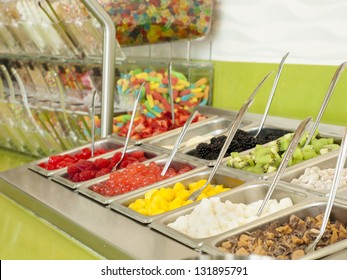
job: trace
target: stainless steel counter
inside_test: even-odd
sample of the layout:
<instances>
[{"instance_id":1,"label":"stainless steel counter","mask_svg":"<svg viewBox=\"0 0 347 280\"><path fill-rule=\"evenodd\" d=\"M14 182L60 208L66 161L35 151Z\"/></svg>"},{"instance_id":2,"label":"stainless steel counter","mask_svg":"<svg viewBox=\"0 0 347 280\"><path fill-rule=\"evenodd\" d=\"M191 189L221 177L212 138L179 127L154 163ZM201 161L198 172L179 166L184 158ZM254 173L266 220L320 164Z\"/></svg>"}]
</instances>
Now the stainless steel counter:
<instances>
[{"instance_id":1,"label":"stainless steel counter","mask_svg":"<svg viewBox=\"0 0 347 280\"><path fill-rule=\"evenodd\" d=\"M112 259L121 257L123 259L182 259L197 256L197 252L149 228L109 209L104 206L93 201L30 170L25 166L0 173L0 191L12 199L34 212L39 216L49 221L106 258Z\"/></svg>"}]
</instances>

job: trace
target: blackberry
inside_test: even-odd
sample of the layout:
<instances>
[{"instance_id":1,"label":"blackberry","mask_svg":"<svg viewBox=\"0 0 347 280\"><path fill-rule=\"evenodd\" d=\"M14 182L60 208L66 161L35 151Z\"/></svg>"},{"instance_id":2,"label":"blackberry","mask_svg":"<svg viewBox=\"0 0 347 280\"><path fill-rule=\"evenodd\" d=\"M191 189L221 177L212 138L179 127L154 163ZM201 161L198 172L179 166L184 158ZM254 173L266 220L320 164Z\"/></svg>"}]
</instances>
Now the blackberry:
<instances>
[{"instance_id":1,"label":"blackberry","mask_svg":"<svg viewBox=\"0 0 347 280\"><path fill-rule=\"evenodd\" d=\"M279 138L284 135L284 134L278 131L279 132L273 132L269 134L264 137L267 141L268 142L275 140Z\"/></svg>"},{"instance_id":2,"label":"blackberry","mask_svg":"<svg viewBox=\"0 0 347 280\"><path fill-rule=\"evenodd\" d=\"M218 158L219 154L220 153L215 152L211 152L206 159L209 160L216 160Z\"/></svg>"},{"instance_id":3,"label":"blackberry","mask_svg":"<svg viewBox=\"0 0 347 280\"><path fill-rule=\"evenodd\" d=\"M240 129L238 129L234 137L234 139L241 139L247 137L249 137L247 132L244 131Z\"/></svg>"},{"instance_id":4,"label":"blackberry","mask_svg":"<svg viewBox=\"0 0 347 280\"><path fill-rule=\"evenodd\" d=\"M235 152L239 150L239 148L240 144L239 144L238 140L233 139L229 146L227 150L227 153L230 154L231 152Z\"/></svg>"},{"instance_id":5,"label":"blackberry","mask_svg":"<svg viewBox=\"0 0 347 280\"><path fill-rule=\"evenodd\" d=\"M259 135L256 137L256 144L262 145L268 142L271 142L269 141L264 137Z\"/></svg>"},{"instance_id":6,"label":"blackberry","mask_svg":"<svg viewBox=\"0 0 347 280\"><path fill-rule=\"evenodd\" d=\"M242 148L243 150L247 150L252 148L256 146L257 142L257 141L254 137L250 137L248 140L242 143Z\"/></svg>"},{"instance_id":7,"label":"blackberry","mask_svg":"<svg viewBox=\"0 0 347 280\"><path fill-rule=\"evenodd\" d=\"M203 159L207 159L208 156L211 151L210 146L209 144L205 143L201 143L197 145L196 150L196 156Z\"/></svg>"},{"instance_id":8,"label":"blackberry","mask_svg":"<svg viewBox=\"0 0 347 280\"><path fill-rule=\"evenodd\" d=\"M225 135L221 135L221 136L211 138L210 141L211 144L223 143L221 144L223 145L227 137Z\"/></svg>"}]
</instances>

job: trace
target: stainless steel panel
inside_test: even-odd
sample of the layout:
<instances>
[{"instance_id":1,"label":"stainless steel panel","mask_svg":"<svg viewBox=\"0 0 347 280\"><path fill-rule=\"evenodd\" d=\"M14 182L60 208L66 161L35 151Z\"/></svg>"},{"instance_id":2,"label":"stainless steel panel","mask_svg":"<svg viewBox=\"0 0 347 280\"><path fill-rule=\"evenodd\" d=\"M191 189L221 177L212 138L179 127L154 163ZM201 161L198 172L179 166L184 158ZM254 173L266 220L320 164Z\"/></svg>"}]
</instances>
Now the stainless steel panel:
<instances>
[{"instance_id":1,"label":"stainless steel panel","mask_svg":"<svg viewBox=\"0 0 347 280\"><path fill-rule=\"evenodd\" d=\"M169 227L168 224L176 221L178 217L191 214L197 204L193 205L188 205L187 207L161 215L161 217L156 218L151 222L150 227L151 227L184 244L193 248L201 247L204 242L207 238L195 238ZM244 184L239 187L218 195L224 204L227 200L233 203L238 203L249 204L264 199L268 190L270 185L269 182L263 181L253 181ZM318 199L319 196L301 190L288 184L284 184L282 183L277 186L271 198L272 199L280 200L287 197L291 199L294 205L313 199Z\"/></svg>"},{"instance_id":2,"label":"stainless steel panel","mask_svg":"<svg viewBox=\"0 0 347 280\"><path fill-rule=\"evenodd\" d=\"M114 200L110 205L111 208L136 220L142 223L150 223L153 219L167 214L168 213L159 214L161 215L147 216L143 215L127 207L130 205L130 204L138 199L143 198L148 189L144 189L133 193ZM246 176L240 176L244 175L237 172L232 173L227 171L223 169L219 169L214 177L211 182L212 185L217 185L221 184L225 187L227 186L233 188L241 186L245 182L254 180L254 177L252 175ZM175 183L180 182L186 186L192 182L196 182L203 179L207 179L210 173L211 169L206 167L203 167L190 174L186 174L182 177L176 179L164 184L157 186L159 188L169 188L174 187ZM183 207L182 208L188 207L190 205Z\"/></svg>"},{"instance_id":3,"label":"stainless steel panel","mask_svg":"<svg viewBox=\"0 0 347 280\"><path fill-rule=\"evenodd\" d=\"M93 158L96 158L107 155L112 154L114 150L116 150L122 147L123 147L124 143L122 141L108 137L97 141L95 143L95 149L100 149L102 148L108 150L112 150L112 151L99 156ZM67 168L63 168L55 170L47 170L39 166L39 164L44 163L48 161L50 157L46 157L39 160L30 163L28 166L29 169L47 177L51 176L54 174L59 173L63 171L66 171ZM88 144L76 148L59 153L59 155L66 155L68 154L73 155L85 148L90 148L91 146L92 145Z\"/></svg>"},{"instance_id":4,"label":"stainless steel panel","mask_svg":"<svg viewBox=\"0 0 347 280\"><path fill-rule=\"evenodd\" d=\"M195 169L201 166L197 163L192 163L183 158L175 157L170 166L176 169L179 169L186 165L189 165L194 169L181 175L178 175L172 178L161 181L157 183L146 186L134 191L120 195L116 196L107 197L95 192L90 189L93 185L106 181L110 176L109 174L99 178L99 180L93 180L80 184L77 190L78 192L91 198L103 204L108 204L117 199L130 194L135 193L138 191L147 190L153 188L171 180L175 180L179 178L184 175L193 173ZM145 162L155 162L159 165L164 165L169 155L163 155ZM119 170L119 172L123 172L123 170Z\"/></svg>"},{"instance_id":5,"label":"stainless steel panel","mask_svg":"<svg viewBox=\"0 0 347 280\"><path fill-rule=\"evenodd\" d=\"M318 201L305 203L306 204L299 204L291 208L275 213L269 217L263 217L257 220L253 223L225 233L218 236L207 239L201 247L200 249L205 252L212 255L220 255L225 254L218 247L231 236L238 236L245 232L251 232L258 229L263 230L273 221L277 221L281 224L288 222L290 216L295 215L302 219L304 219L309 216L314 217L322 213L324 213L326 205L326 199L323 198ZM309 253L300 259L319 259L335 253L347 248L347 239L345 239L336 243L315 251L314 253ZM338 220L347 225L347 203L341 200L336 200L332 209L330 217L332 223Z\"/></svg>"}]
</instances>

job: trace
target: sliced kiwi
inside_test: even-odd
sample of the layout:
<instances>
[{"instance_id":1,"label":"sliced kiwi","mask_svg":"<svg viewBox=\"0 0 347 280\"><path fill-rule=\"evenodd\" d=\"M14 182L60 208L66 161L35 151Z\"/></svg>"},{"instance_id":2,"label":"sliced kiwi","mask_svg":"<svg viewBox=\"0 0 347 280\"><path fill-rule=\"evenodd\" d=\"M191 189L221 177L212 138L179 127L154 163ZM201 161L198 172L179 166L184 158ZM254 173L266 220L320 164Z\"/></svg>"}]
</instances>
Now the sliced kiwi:
<instances>
[{"instance_id":1,"label":"sliced kiwi","mask_svg":"<svg viewBox=\"0 0 347 280\"><path fill-rule=\"evenodd\" d=\"M341 147L337 144L328 144L326 145L321 149L319 153L322 155L332 151L340 148Z\"/></svg>"},{"instance_id":2,"label":"sliced kiwi","mask_svg":"<svg viewBox=\"0 0 347 280\"><path fill-rule=\"evenodd\" d=\"M301 150L303 155L303 159L305 160L316 157L318 155L315 151L315 147L312 145L308 145L304 146Z\"/></svg>"}]
</instances>

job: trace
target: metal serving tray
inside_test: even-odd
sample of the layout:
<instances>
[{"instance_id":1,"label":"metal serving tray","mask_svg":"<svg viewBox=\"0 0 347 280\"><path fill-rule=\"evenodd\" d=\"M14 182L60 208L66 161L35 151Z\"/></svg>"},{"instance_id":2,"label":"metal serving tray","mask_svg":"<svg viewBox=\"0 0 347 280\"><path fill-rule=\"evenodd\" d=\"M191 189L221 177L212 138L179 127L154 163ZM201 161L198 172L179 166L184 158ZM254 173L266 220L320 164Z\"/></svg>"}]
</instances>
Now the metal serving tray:
<instances>
[{"instance_id":1,"label":"metal serving tray","mask_svg":"<svg viewBox=\"0 0 347 280\"><path fill-rule=\"evenodd\" d=\"M196 168L201 167L201 163L188 161L187 158L182 156L176 155L170 166L176 169L180 169L185 165L189 165L194 169L183 174L175 176L175 177L161 181L160 182L143 187L140 189L126 193L125 194L108 197L99 194L91 190L90 187L96 184L107 180L110 176L109 174L99 178L94 179L88 182L85 182L79 185L78 192L103 204L108 204L117 199L126 196L130 195L139 191L146 190L150 189L169 181L178 180L183 176L187 174L192 174ZM160 165L164 165L168 159L168 155L163 155L156 158L146 161L146 163L155 162ZM123 170L119 170L119 172L123 172Z\"/></svg>"},{"instance_id":2,"label":"metal serving tray","mask_svg":"<svg viewBox=\"0 0 347 280\"><path fill-rule=\"evenodd\" d=\"M201 247L205 240L211 237L201 238L195 238L169 227L168 224L176 221L178 217L191 214L196 205L196 204L165 214L161 215L161 217L154 219L150 225L150 227L190 247L195 248ZM234 203L240 203L247 204L264 199L271 183L264 181L253 181L244 184L239 187L218 195L223 203L228 200ZM271 199L279 200L283 198L289 197L292 201L294 205L313 199L317 199L319 197L312 193L306 192L288 184L283 183L279 183L276 187Z\"/></svg>"},{"instance_id":3,"label":"metal serving tray","mask_svg":"<svg viewBox=\"0 0 347 280\"><path fill-rule=\"evenodd\" d=\"M283 181L291 183L291 182L294 178L298 178L302 175L303 175L305 171L307 168L311 168L315 166L320 168L321 169L335 168L339 151L337 150L336 150L321 156L312 159L308 161L305 161L297 165L295 165L287 169L283 175L281 179ZM297 185L300 187L309 190L313 190L320 193L324 194L328 193L328 191L324 191L317 189L307 187L302 185ZM341 189L342 191L343 186L340 186L337 191L339 193ZM346 162L345 167L347 167L347 163Z\"/></svg>"},{"instance_id":4,"label":"metal serving tray","mask_svg":"<svg viewBox=\"0 0 347 280\"><path fill-rule=\"evenodd\" d=\"M113 151L123 147L124 143L125 142L118 139L114 139L110 137L109 137L96 141L95 142L95 149L99 149L101 148L109 150L113 150L112 151L99 156L93 158L96 158L108 155L113 153ZM46 157L39 160L29 163L28 166L29 169L38 173L44 176L48 177L67 169L66 167L64 168L53 170L47 170L43 168L42 168L38 165L40 164L48 161L50 157ZM91 148L91 144L87 144L82 146L59 153L58 155L66 155L68 154L73 155L77 153L83 149L84 148Z\"/></svg>"},{"instance_id":5,"label":"metal serving tray","mask_svg":"<svg viewBox=\"0 0 347 280\"><path fill-rule=\"evenodd\" d=\"M269 133L274 130L279 130L283 132L283 136L284 135L293 131L288 130L284 130L284 129L272 126L265 126L261 131L261 135L264 133ZM241 127L239 128L247 132L251 135L255 135L257 131L258 128L251 124L248 126ZM189 146L185 147L182 149L181 150L182 153L187 155L194 156L196 145L195 146ZM204 142L209 142L210 138L211 138L214 136L219 136L224 134L224 136L226 132L224 132L212 136ZM198 159L206 162L206 164L211 164L212 162L211 160L201 159L200 158ZM240 153L248 152L246 150L244 151ZM252 149L248 150L251 151Z\"/></svg>"},{"instance_id":6,"label":"metal serving tray","mask_svg":"<svg viewBox=\"0 0 347 280\"><path fill-rule=\"evenodd\" d=\"M143 189L132 194L126 195L118 199L115 199L110 205L111 209L113 209L138 221L142 223L151 223L155 218L160 217L176 210L167 212L162 214L150 216L143 215L127 207L130 205L130 204L140 198L144 198L145 194L149 189ZM254 177L250 174L247 176L241 176L237 171L232 173L220 167L211 182L212 185L222 184L223 186L227 186L236 187L240 186L245 182L254 180ZM207 179L211 171L211 169L207 167L201 167L200 169L196 169L195 173L187 174L184 176L163 184L156 186L158 188L169 188L174 187L175 183L180 182L186 186L192 182L196 182L202 179ZM182 209L189 206L189 205L182 207ZM192 205L197 203L195 201Z\"/></svg>"},{"instance_id":7,"label":"metal serving tray","mask_svg":"<svg viewBox=\"0 0 347 280\"><path fill-rule=\"evenodd\" d=\"M213 119L206 123L197 123L194 127L190 127L187 132L179 148L179 150L189 147L195 146L201 142L209 141L210 138L221 135L227 132L228 129L231 125L233 120L231 119L218 117ZM162 136L160 136L148 142L149 144L170 149L172 149L180 133L180 130L174 132L168 133ZM187 142L195 137L203 137L205 140L190 144ZM251 123L247 121L243 121L241 124L241 128L246 126Z\"/></svg>"},{"instance_id":8,"label":"metal serving tray","mask_svg":"<svg viewBox=\"0 0 347 280\"><path fill-rule=\"evenodd\" d=\"M326 206L327 198L322 198L318 200L296 205L292 207L279 212L275 213L269 217L263 217L255 221L249 225L240 227L234 230L231 230L215 237L207 239L201 247L201 250L206 253L216 256L226 254L221 250L217 248L231 236L238 236L245 232L251 232L257 230L257 229L264 230L268 224L273 221L277 221L281 224L288 222L290 216L294 214L295 215L302 219L308 216L314 217L324 212ZM347 239L345 239L336 243L315 251L304 256L299 259L319 259L347 248ZM338 199L336 199L333 206L330 217L331 221L339 220L346 225L347 222L347 206L346 202Z\"/></svg>"},{"instance_id":9,"label":"metal serving tray","mask_svg":"<svg viewBox=\"0 0 347 280\"><path fill-rule=\"evenodd\" d=\"M86 182L90 182L95 179L81 182L74 182L69 179L68 178L67 168L63 170L52 175L52 180L57 182L71 189L76 189L82 184ZM149 159L147 161L156 157L161 156L159 152L150 147L146 147L146 148L138 146L131 146L127 148L127 153L129 153L140 150L145 152L145 156ZM121 149L116 150L111 153L106 154L108 155L98 157L96 158L90 159L90 161L94 161L98 158L102 158L109 159L117 152L122 152L124 148L119 148ZM108 179L109 174L104 175L97 178L103 179L107 177Z\"/></svg>"},{"instance_id":10,"label":"metal serving tray","mask_svg":"<svg viewBox=\"0 0 347 280\"><path fill-rule=\"evenodd\" d=\"M157 135L153 135L147 138L140 139L136 140L135 141L136 144L139 145L143 143L148 143L153 140L163 136L168 135L172 133L178 133L181 131L182 127L180 127L173 129L159 134ZM208 123L217 118L219 118L218 116L211 114L205 114L203 115L207 118L203 120L197 122L191 123L190 128L192 128L198 125L202 125ZM117 137L126 139L126 138L118 135L117 136Z\"/></svg>"},{"instance_id":11,"label":"metal serving tray","mask_svg":"<svg viewBox=\"0 0 347 280\"><path fill-rule=\"evenodd\" d=\"M304 170L306 165L310 164L312 160L313 161L318 161L326 159L326 158L335 157L337 156L338 150L336 150L322 155L318 155L317 157L306 160L289 167L286 168L285 172L282 177L284 177L286 173L292 170ZM277 172L268 172L270 173L257 174L259 179L264 180L268 180L272 178L275 174ZM231 169L235 169L236 168L230 167L229 168L226 164L228 160L231 157L226 157L225 159L224 157L222 164L226 167ZM240 152L240 155L246 155L252 152L255 148L253 148L246 151ZM341 140L342 139L336 138L334 137L335 142L340 144ZM323 134L319 134L320 136L329 137L333 137L328 135ZM252 172L243 171L245 170L239 170L242 172L246 174ZM269 144L264 144L265 147Z\"/></svg>"}]
</instances>

